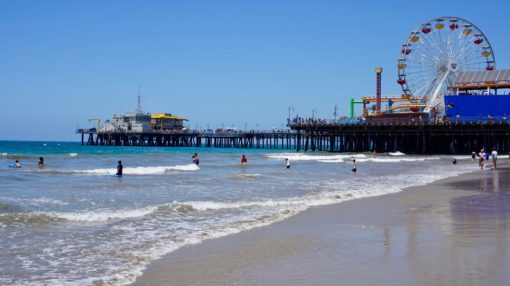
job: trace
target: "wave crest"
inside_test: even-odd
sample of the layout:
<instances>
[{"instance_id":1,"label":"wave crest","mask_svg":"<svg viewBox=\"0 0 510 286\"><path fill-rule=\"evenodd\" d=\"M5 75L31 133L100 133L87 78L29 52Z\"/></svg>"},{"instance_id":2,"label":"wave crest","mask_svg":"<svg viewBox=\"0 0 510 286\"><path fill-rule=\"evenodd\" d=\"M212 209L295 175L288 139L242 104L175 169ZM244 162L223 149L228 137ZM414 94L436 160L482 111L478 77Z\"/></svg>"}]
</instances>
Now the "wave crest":
<instances>
[{"instance_id":1,"label":"wave crest","mask_svg":"<svg viewBox=\"0 0 510 286\"><path fill-rule=\"evenodd\" d=\"M165 166L143 167L125 167L123 170L123 174L128 175L151 175L164 174L168 172L175 171L196 171L200 169L197 165L193 164L188 164L186 165ZM64 173L78 174L99 175L112 175L116 173L116 168L99 168L97 169L71 170L45 170L45 172Z\"/></svg>"}]
</instances>

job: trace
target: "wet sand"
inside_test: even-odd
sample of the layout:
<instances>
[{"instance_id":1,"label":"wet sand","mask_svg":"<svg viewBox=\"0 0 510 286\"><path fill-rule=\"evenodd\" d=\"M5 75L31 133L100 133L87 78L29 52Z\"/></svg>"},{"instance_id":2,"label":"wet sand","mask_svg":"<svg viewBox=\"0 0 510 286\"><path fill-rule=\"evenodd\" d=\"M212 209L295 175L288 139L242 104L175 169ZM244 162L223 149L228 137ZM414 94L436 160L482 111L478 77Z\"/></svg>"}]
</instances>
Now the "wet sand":
<instances>
[{"instance_id":1,"label":"wet sand","mask_svg":"<svg viewBox=\"0 0 510 286\"><path fill-rule=\"evenodd\" d=\"M373 198L360 199L329 206L315 207L281 222L179 249L150 264L142 276L133 285L475 285L508 285L510 278L510 171L508 162L501 162L502 168L475 172L435 182L425 186L409 188L399 193Z\"/></svg>"}]
</instances>

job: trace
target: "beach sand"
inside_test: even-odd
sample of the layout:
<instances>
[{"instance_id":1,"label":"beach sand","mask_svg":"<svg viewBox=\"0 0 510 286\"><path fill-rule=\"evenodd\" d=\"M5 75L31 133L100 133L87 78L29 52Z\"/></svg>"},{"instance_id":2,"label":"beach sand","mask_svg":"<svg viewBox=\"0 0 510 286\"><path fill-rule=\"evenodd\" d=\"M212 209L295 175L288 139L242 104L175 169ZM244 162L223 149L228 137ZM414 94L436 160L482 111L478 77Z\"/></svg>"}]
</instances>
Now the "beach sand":
<instances>
[{"instance_id":1,"label":"beach sand","mask_svg":"<svg viewBox=\"0 0 510 286\"><path fill-rule=\"evenodd\" d=\"M142 276L133 285L508 285L510 278L510 171L505 163L504 168L476 172L435 182L425 186L409 188L399 193L373 198L360 199L327 206L315 207L281 222L232 235L181 248L151 263Z\"/></svg>"}]
</instances>

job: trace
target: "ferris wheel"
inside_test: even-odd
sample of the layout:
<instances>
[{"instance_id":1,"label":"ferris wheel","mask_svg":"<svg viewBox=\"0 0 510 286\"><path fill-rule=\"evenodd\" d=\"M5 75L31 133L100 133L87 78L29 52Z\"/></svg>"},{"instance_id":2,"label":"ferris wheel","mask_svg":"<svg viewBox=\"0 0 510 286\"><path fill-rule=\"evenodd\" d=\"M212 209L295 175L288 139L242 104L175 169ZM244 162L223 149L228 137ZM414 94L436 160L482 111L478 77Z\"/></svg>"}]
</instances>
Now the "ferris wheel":
<instances>
[{"instance_id":1,"label":"ferris wheel","mask_svg":"<svg viewBox=\"0 0 510 286\"><path fill-rule=\"evenodd\" d=\"M444 111L444 102L443 97L447 91L447 86L452 85L457 71L495 70L495 57L489 41L480 29L468 21L457 17L440 17L423 24L410 33L402 47L398 64L398 78L397 82L401 85L404 95L418 100L425 104L424 112L433 112L441 115Z\"/></svg>"}]
</instances>

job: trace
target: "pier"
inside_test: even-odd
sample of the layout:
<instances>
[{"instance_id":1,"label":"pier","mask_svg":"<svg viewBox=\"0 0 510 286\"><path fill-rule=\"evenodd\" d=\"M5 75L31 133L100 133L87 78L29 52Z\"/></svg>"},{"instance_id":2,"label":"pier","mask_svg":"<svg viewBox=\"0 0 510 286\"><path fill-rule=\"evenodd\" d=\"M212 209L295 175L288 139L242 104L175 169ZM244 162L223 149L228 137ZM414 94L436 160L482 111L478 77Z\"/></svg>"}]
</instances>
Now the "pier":
<instances>
[{"instance_id":1,"label":"pier","mask_svg":"<svg viewBox=\"0 0 510 286\"><path fill-rule=\"evenodd\" d=\"M296 141L297 136L295 132L291 131L258 131L236 132L215 132L193 131L185 131L181 130L169 131L133 132L100 132L83 129L78 129L77 133L81 134L81 144L103 146L135 146L158 147L205 147L228 148L245 148L268 149L293 149Z\"/></svg>"},{"instance_id":2,"label":"pier","mask_svg":"<svg viewBox=\"0 0 510 286\"><path fill-rule=\"evenodd\" d=\"M405 120L385 122L355 122L344 124L317 121L313 122L293 123L288 124L289 130L283 131L206 132L202 131L163 131L141 132L98 132L94 130L78 129L77 133L81 134L81 144L99 146L143 146L166 147L203 147L294 150L300 151L355 152L375 152L379 153L399 151L408 154L469 154L482 148L489 150L496 149L502 154L510 152L510 122L502 119L486 122L456 122L434 123L414 122Z\"/></svg>"}]
</instances>

